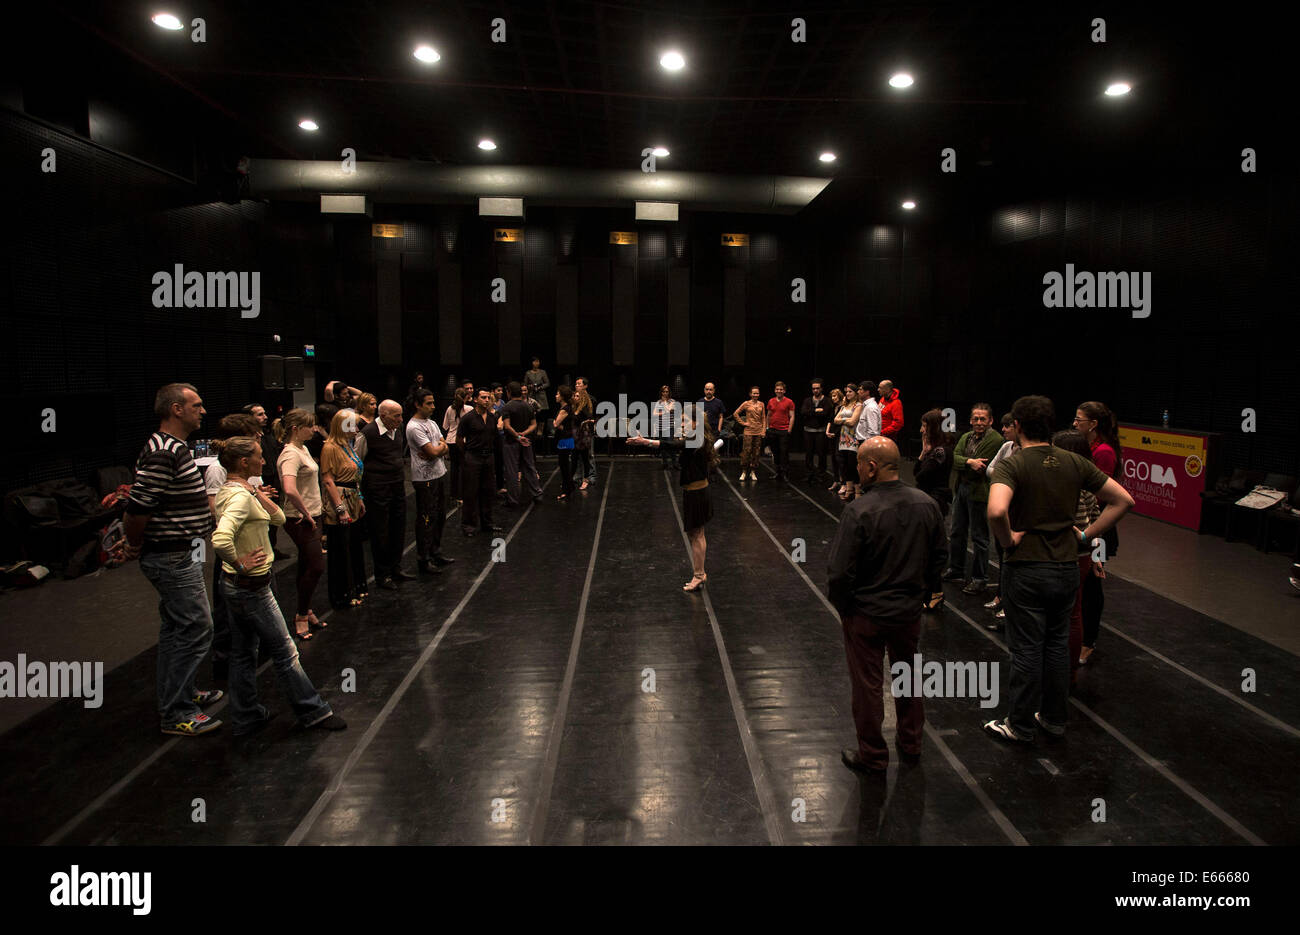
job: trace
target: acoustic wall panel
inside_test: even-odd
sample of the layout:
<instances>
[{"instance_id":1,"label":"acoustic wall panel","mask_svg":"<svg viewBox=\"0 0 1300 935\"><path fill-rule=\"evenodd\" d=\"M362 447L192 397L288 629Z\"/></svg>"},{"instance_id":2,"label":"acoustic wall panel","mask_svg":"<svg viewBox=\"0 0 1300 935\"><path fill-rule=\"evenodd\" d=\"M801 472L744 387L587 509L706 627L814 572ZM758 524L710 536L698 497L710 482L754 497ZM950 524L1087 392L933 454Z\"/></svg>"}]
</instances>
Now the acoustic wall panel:
<instances>
[{"instance_id":1,"label":"acoustic wall panel","mask_svg":"<svg viewBox=\"0 0 1300 935\"><path fill-rule=\"evenodd\" d=\"M668 292L667 315L668 339L668 362L669 367L690 364L690 267L680 266L668 269Z\"/></svg>"},{"instance_id":2,"label":"acoustic wall panel","mask_svg":"<svg viewBox=\"0 0 1300 935\"><path fill-rule=\"evenodd\" d=\"M498 311L498 331L499 363L514 368L520 364L522 339L521 326L522 278L522 267L517 264L500 264L498 268L498 277L504 280L506 302L493 303Z\"/></svg>"},{"instance_id":3,"label":"acoustic wall panel","mask_svg":"<svg viewBox=\"0 0 1300 935\"><path fill-rule=\"evenodd\" d=\"M728 367L744 365L746 349L746 270L738 265L724 269L724 306L723 336L724 342L723 365Z\"/></svg>"},{"instance_id":4,"label":"acoustic wall panel","mask_svg":"<svg viewBox=\"0 0 1300 935\"><path fill-rule=\"evenodd\" d=\"M377 308L376 335L379 363L384 366L401 366L402 360L400 253L376 253L376 288Z\"/></svg>"},{"instance_id":5,"label":"acoustic wall panel","mask_svg":"<svg viewBox=\"0 0 1300 935\"><path fill-rule=\"evenodd\" d=\"M460 366L462 362L462 268L459 262L444 261L439 264L437 278L438 326L440 361L444 366Z\"/></svg>"},{"instance_id":6,"label":"acoustic wall panel","mask_svg":"<svg viewBox=\"0 0 1300 935\"><path fill-rule=\"evenodd\" d=\"M611 306L612 318L612 363L616 366L631 366L634 362L634 328L637 305L636 270L634 266L616 266L612 270Z\"/></svg>"},{"instance_id":7,"label":"acoustic wall panel","mask_svg":"<svg viewBox=\"0 0 1300 935\"><path fill-rule=\"evenodd\" d=\"M579 288L578 269L577 265L561 265L556 267L556 363L562 366L575 365L579 363L579 336L578 318Z\"/></svg>"}]
</instances>

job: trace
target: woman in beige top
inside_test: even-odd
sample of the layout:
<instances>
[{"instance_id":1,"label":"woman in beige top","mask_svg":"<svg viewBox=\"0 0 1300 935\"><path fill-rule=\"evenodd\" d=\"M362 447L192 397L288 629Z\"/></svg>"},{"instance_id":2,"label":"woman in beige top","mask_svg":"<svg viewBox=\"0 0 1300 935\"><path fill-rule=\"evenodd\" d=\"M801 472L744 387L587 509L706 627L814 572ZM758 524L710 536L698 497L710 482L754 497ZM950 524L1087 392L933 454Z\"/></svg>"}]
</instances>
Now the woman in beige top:
<instances>
[{"instance_id":1,"label":"woman in beige top","mask_svg":"<svg viewBox=\"0 0 1300 935\"><path fill-rule=\"evenodd\" d=\"M768 425L766 408L761 401L761 389L755 386L750 389L749 398L734 411L733 418L743 425L740 480L757 481L754 469L758 463L763 441Z\"/></svg>"},{"instance_id":2,"label":"woman in beige top","mask_svg":"<svg viewBox=\"0 0 1300 935\"><path fill-rule=\"evenodd\" d=\"M324 627L311 609L311 598L324 569L324 558L319 521L322 508L318 465L303 445L313 434L316 416L305 410L294 407L272 425L275 437L285 444L276 466L285 500L286 530L298 547L297 576L297 607L293 633L300 641L312 639L310 630Z\"/></svg>"},{"instance_id":3,"label":"woman in beige top","mask_svg":"<svg viewBox=\"0 0 1300 935\"><path fill-rule=\"evenodd\" d=\"M271 571L273 556L268 527L284 523L284 514L261 487L253 487L248 478L261 475L264 467L260 444L255 437L238 436L215 442L220 462L228 478L215 497L217 527L212 540L224 568L220 583L231 630L231 649L228 681L233 729L237 735L254 733L264 727L273 715L258 701L256 668L259 645L265 645L272 659L276 677L301 726L341 731L347 723L335 716L303 670L275 596Z\"/></svg>"},{"instance_id":4,"label":"woman in beige top","mask_svg":"<svg viewBox=\"0 0 1300 935\"><path fill-rule=\"evenodd\" d=\"M468 393L464 387L457 387L454 393L453 402L446 410L442 422L442 428L445 442L450 448L450 497L458 503L462 502L461 489L461 475L463 464L463 450L457 443L459 420L475 407L467 403Z\"/></svg>"},{"instance_id":5,"label":"woman in beige top","mask_svg":"<svg viewBox=\"0 0 1300 935\"><path fill-rule=\"evenodd\" d=\"M320 464L321 484L324 495L324 521L329 530L329 541L327 577L330 602L335 609L360 605L366 593L366 576L361 534L365 505L360 495L359 487L363 466L362 458L353 450L353 442L356 435L355 420L349 420L347 412L339 411L333 416L328 437L322 448Z\"/></svg>"}]
</instances>

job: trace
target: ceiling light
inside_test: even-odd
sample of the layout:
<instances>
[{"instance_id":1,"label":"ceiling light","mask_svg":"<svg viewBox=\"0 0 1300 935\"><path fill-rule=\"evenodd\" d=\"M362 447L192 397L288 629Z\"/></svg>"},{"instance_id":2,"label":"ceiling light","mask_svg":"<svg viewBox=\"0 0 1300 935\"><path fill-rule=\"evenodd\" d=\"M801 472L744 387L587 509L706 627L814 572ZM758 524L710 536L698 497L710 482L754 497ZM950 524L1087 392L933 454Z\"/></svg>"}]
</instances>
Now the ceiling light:
<instances>
[{"instance_id":1,"label":"ceiling light","mask_svg":"<svg viewBox=\"0 0 1300 935\"><path fill-rule=\"evenodd\" d=\"M478 148L485 151L491 151L497 148L495 142L489 139L481 139L478 144Z\"/></svg>"},{"instance_id":2,"label":"ceiling light","mask_svg":"<svg viewBox=\"0 0 1300 935\"><path fill-rule=\"evenodd\" d=\"M906 73L901 72L894 75L889 79L889 83L892 87L900 89L910 87L914 82L912 76Z\"/></svg>"},{"instance_id":3,"label":"ceiling light","mask_svg":"<svg viewBox=\"0 0 1300 935\"><path fill-rule=\"evenodd\" d=\"M162 28L170 30L179 30L184 28L184 24L176 17L169 13L158 13L152 17L152 21L157 25Z\"/></svg>"},{"instance_id":4,"label":"ceiling light","mask_svg":"<svg viewBox=\"0 0 1300 935\"><path fill-rule=\"evenodd\" d=\"M652 155L659 158L670 156L669 150L665 147L659 146L652 149Z\"/></svg>"},{"instance_id":5,"label":"ceiling light","mask_svg":"<svg viewBox=\"0 0 1300 935\"><path fill-rule=\"evenodd\" d=\"M1131 86L1125 82L1117 82L1109 85L1106 89L1105 94L1109 96L1118 96L1126 94L1131 91Z\"/></svg>"},{"instance_id":6,"label":"ceiling light","mask_svg":"<svg viewBox=\"0 0 1300 935\"><path fill-rule=\"evenodd\" d=\"M297 125L302 129L309 131L315 131L319 129L318 124L314 121L308 118L309 119L304 119Z\"/></svg>"},{"instance_id":7,"label":"ceiling light","mask_svg":"<svg viewBox=\"0 0 1300 935\"><path fill-rule=\"evenodd\" d=\"M670 51L665 53L661 56L660 63L663 68L670 71L677 71L682 69L685 65L684 57L678 51Z\"/></svg>"},{"instance_id":8,"label":"ceiling light","mask_svg":"<svg viewBox=\"0 0 1300 935\"><path fill-rule=\"evenodd\" d=\"M434 49L427 45L421 45L414 50L414 57L418 60L425 63L434 63L440 60L440 54Z\"/></svg>"},{"instance_id":9,"label":"ceiling light","mask_svg":"<svg viewBox=\"0 0 1300 935\"><path fill-rule=\"evenodd\" d=\"M828 163L832 162L836 160L836 155L828 151L820 153L819 159L821 162Z\"/></svg>"},{"instance_id":10,"label":"ceiling light","mask_svg":"<svg viewBox=\"0 0 1300 935\"><path fill-rule=\"evenodd\" d=\"M906 210L913 210L916 206L915 202L911 200L907 200L902 203L901 207Z\"/></svg>"}]
</instances>

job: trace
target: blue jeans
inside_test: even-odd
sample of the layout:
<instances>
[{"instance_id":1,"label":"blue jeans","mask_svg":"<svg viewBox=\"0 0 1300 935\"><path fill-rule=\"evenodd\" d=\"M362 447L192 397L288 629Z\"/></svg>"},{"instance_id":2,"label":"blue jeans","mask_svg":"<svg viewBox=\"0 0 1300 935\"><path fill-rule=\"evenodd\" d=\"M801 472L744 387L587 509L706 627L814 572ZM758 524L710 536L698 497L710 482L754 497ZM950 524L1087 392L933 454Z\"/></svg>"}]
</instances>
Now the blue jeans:
<instances>
[{"instance_id":1,"label":"blue jeans","mask_svg":"<svg viewBox=\"0 0 1300 935\"><path fill-rule=\"evenodd\" d=\"M1005 562L1002 567L1003 601L1011 659L1009 694L1011 727L1022 736L1034 736L1037 726L1033 715L1039 711L1049 725L1064 727L1066 723L1070 672L1068 644L1071 614L1079 587L1078 563L1032 562Z\"/></svg>"},{"instance_id":2,"label":"blue jeans","mask_svg":"<svg viewBox=\"0 0 1300 935\"><path fill-rule=\"evenodd\" d=\"M269 710L258 701L256 675L259 644L266 643L278 682L300 723L305 727L333 714L331 708L321 697L302 667L296 647L289 634L271 583L259 589L249 590L238 587L224 576L221 585L230 616L232 642L228 683L230 694L232 729L237 734L247 732L269 717Z\"/></svg>"},{"instance_id":3,"label":"blue jeans","mask_svg":"<svg viewBox=\"0 0 1300 935\"><path fill-rule=\"evenodd\" d=\"M989 537L987 521L987 502L972 500L973 485L958 484L952 504L952 521L949 546L949 562L952 570L962 572L964 576L981 585L987 583L987 561ZM969 573L966 572L968 530L974 545L974 554Z\"/></svg>"},{"instance_id":4,"label":"blue jeans","mask_svg":"<svg viewBox=\"0 0 1300 935\"><path fill-rule=\"evenodd\" d=\"M196 672L212 643L213 623L204 580L204 563L194 561L191 550L147 553L139 559L142 572L159 593L160 630L158 647L157 676L158 707L162 726L169 727L192 718L202 712L194 701Z\"/></svg>"}]
</instances>

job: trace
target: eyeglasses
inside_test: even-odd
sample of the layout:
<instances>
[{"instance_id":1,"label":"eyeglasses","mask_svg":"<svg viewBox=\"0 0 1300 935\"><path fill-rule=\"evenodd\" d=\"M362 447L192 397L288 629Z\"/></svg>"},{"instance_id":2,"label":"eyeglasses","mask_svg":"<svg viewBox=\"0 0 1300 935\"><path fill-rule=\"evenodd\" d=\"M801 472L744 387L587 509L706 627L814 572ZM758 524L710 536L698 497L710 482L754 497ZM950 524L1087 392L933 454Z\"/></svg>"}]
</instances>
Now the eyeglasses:
<instances>
[{"instance_id":1,"label":"eyeglasses","mask_svg":"<svg viewBox=\"0 0 1300 935\"><path fill-rule=\"evenodd\" d=\"M1077 417L1072 420L1072 424L1078 424L1084 422L1091 422L1096 421L1090 419L1084 418L1082 419Z\"/></svg>"}]
</instances>

